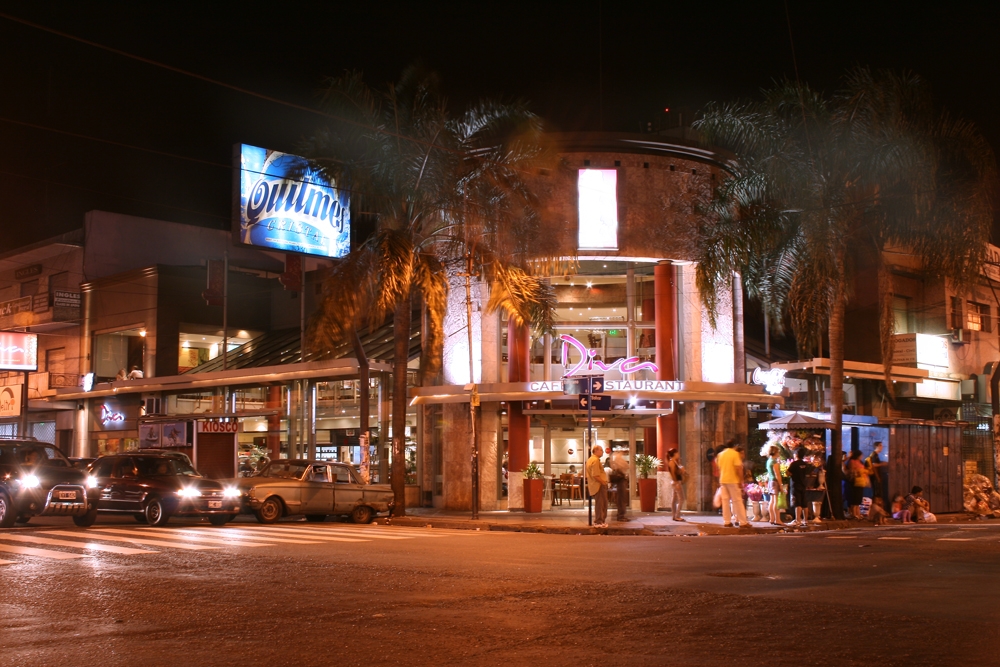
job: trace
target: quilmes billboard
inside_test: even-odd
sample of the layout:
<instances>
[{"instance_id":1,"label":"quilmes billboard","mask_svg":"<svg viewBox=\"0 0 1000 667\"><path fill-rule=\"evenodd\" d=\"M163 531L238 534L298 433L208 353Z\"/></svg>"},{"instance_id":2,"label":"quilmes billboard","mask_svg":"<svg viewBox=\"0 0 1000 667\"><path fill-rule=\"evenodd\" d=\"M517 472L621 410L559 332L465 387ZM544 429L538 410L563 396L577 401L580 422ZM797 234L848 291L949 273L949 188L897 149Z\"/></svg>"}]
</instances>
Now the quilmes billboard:
<instances>
[{"instance_id":1,"label":"quilmes billboard","mask_svg":"<svg viewBox=\"0 0 1000 667\"><path fill-rule=\"evenodd\" d=\"M331 258L346 256L350 249L350 215L349 196L334 183L311 167L306 159L294 155L239 143L234 152L239 161L237 172L238 210L235 216L235 231L241 243L266 249L297 252Z\"/></svg>"}]
</instances>

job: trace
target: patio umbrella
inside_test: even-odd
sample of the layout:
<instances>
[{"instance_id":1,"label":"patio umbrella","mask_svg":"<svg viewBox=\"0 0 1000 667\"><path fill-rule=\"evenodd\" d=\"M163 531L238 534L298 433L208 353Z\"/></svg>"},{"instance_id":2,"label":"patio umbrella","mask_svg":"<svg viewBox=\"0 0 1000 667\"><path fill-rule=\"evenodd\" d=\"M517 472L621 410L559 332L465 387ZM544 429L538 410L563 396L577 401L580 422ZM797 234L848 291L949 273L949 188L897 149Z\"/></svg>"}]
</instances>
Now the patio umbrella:
<instances>
[{"instance_id":1,"label":"patio umbrella","mask_svg":"<svg viewBox=\"0 0 1000 667\"><path fill-rule=\"evenodd\" d=\"M759 424L758 428L762 430L785 430L808 429L826 429L832 426L831 422L795 412L786 416L764 422Z\"/></svg>"}]
</instances>

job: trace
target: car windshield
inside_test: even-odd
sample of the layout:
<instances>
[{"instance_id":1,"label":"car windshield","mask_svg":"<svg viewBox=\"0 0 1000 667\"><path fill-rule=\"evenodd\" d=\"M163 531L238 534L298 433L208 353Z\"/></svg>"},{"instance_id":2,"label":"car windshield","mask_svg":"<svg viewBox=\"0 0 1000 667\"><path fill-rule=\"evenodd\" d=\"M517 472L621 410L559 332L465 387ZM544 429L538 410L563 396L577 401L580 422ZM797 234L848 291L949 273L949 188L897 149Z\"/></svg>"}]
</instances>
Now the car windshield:
<instances>
[{"instance_id":1,"label":"car windshield","mask_svg":"<svg viewBox=\"0 0 1000 667\"><path fill-rule=\"evenodd\" d=\"M169 457L136 457L135 460L139 476L147 477L158 476L178 476L201 477L194 467L185 459Z\"/></svg>"},{"instance_id":2,"label":"car windshield","mask_svg":"<svg viewBox=\"0 0 1000 667\"><path fill-rule=\"evenodd\" d=\"M308 463L296 461L282 461L271 463L260 476L265 477L291 479L300 479L308 467Z\"/></svg>"},{"instance_id":3,"label":"car windshield","mask_svg":"<svg viewBox=\"0 0 1000 667\"><path fill-rule=\"evenodd\" d=\"M72 467L68 459L55 447L48 445L32 445L17 445L9 449L5 448L0 458L4 462L16 463L28 467L40 466L55 467Z\"/></svg>"}]
</instances>

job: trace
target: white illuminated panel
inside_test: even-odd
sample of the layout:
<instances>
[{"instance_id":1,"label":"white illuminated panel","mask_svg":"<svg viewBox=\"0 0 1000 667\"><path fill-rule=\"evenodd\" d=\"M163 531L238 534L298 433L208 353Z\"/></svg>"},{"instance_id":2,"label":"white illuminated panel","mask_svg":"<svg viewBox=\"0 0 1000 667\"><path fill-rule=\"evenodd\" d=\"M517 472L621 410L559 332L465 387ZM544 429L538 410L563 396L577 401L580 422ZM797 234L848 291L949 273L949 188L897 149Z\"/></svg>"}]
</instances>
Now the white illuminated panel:
<instances>
[{"instance_id":1,"label":"white illuminated panel","mask_svg":"<svg viewBox=\"0 0 1000 667\"><path fill-rule=\"evenodd\" d=\"M617 203L617 170L581 169L578 176L579 247L589 249L617 249L618 208Z\"/></svg>"}]
</instances>

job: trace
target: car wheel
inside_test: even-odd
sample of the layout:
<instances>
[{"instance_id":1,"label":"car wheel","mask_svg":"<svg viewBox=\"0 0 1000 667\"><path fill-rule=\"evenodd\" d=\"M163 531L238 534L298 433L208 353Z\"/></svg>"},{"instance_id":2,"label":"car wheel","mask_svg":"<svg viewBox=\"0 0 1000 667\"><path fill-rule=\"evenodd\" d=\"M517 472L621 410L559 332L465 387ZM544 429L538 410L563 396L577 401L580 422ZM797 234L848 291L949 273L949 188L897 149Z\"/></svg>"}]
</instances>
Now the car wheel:
<instances>
[{"instance_id":1,"label":"car wheel","mask_svg":"<svg viewBox=\"0 0 1000 667\"><path fill-rule=\"evenodd\" d=\"M162 500L156 496L148 500L144 511L144 515L147 523L152 526L160 526L166 524L169 519L169 514L165 511Z\"/></svg>"},{"instance_id":2,"label":"car wheel","mask_svg":"<svg viewBox=\"0 0 1000 667\"><path fill-rule=\"evenodd\" d=\"M30 522L31 517L27 515L21 515L16 518L16 523L21 524L26 524Z\"/></svg>"},{"instance_id":3,"label":"car wheel","mask_svg":"<svg viewBox=\"0 0 1000 667\"><path fill-rule=\"evenodd\" d=\"M139 523L144 524L148 523L147 522L145 515L142 513L138 513L133 515L135 520Z\"/></svg>"},{"instance_id":4,"label":"car wheel","mask_svg":"<svg viewBox=\"0 0 1000 667\"><path fill-rule=\"evenodd\" d=\"M259 509L255 513L256 518L260 523L269 524L277 522L283 515L283 509L282 501L277 496L272 496L264 501Z\"/></svg>"},{"instance_id":5,"label":"car wheel","mask_svg":"<svg viewBox=\"0 0 1000 667\"><path fill-rule=\"evenodd\" d=\"M323 514L310 514L306 516L306 520L310 522L323 522L326 520L327 516Z\"/></svg>"},{"instance_id":6,"label":"car wheel","mask_svg":"<svg viewBox=\"0 0 1000 667\"><path fill-rule=\"evenodd\" d=\"M86 514L72 517L74 524L79 527L88 527L94 524L96 520L98 512L97 509L91 509Z\"/></svg>"},{"instance_id":7,"label":"car wheel","mask_svg":"<svg viewBox=\"0 0 1000 667\"><path fill-rule=\"evenodd\" d=\"M13 526L17 517L16 513L11 505L10 499L4 494L0 492L0 528L8 528Z\"/></svg>"},{"instance_id":8,"label":"car wheel","mask_svg":"<svg viewBox=\"0 0 1000 667\"><path fill-rule=\"evenodd\" d=\"M235 518L235 515L229 514L222 515L213 515L209 516L209 522L214 526L223 526L227 523Z\"/></svg>"},{"instance_id":9,"label":"car wheel","mask_svg":"<svg viewBox=\"0 0 1000 667\"><path fill-rule=\"evenodd\" d=\"M351 516L352 521L357 524L367 524L374 518L374 512L369 506L358 506L353 509Z\"/></svg>"}]
</instances>

